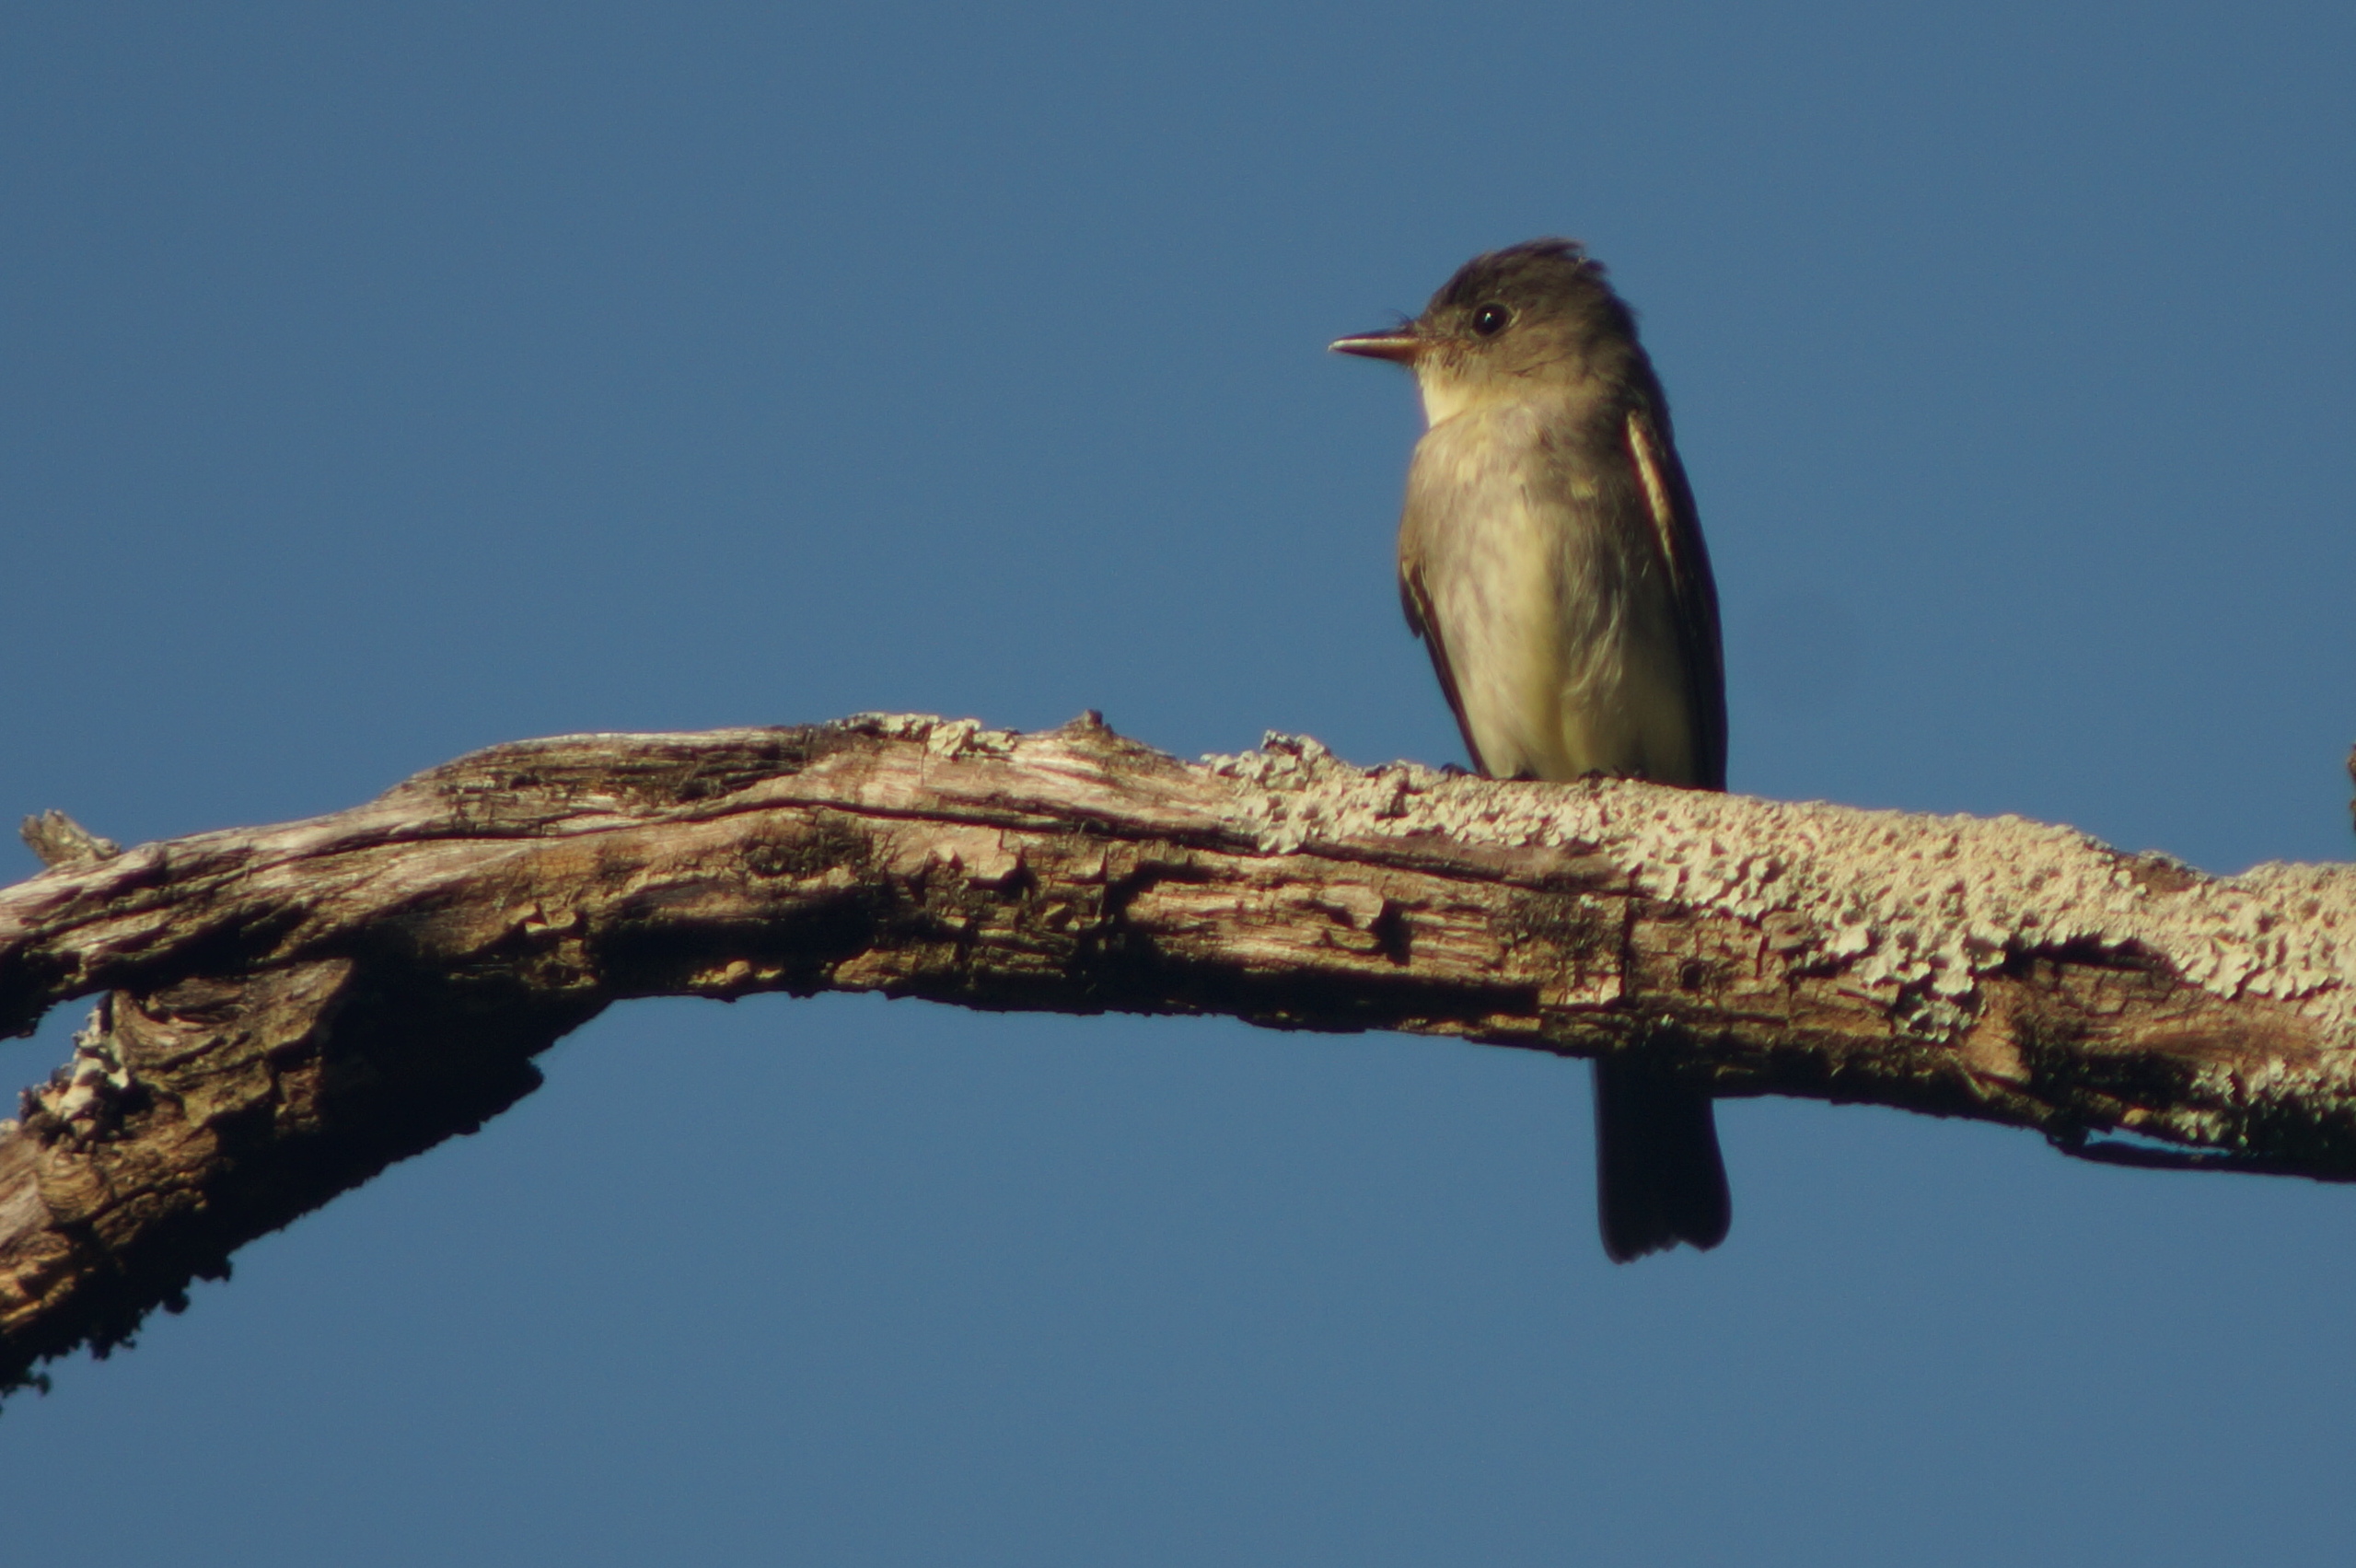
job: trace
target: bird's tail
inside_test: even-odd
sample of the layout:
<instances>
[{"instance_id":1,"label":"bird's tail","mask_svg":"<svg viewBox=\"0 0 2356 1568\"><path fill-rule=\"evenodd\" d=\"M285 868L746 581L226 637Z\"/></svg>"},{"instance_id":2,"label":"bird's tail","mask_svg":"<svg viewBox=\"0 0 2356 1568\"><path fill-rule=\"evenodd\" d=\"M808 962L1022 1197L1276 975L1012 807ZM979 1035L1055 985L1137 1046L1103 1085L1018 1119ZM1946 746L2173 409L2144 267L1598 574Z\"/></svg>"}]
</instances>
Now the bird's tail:
<instances>
[{"instance_id":1,"label":"bird's tail","mask_svg":"<svg viewBox=\"0 0 2356 1568\"><path fill-rule=\"evenodd\" d=\"M1711 1097L1661 1064L1626 1052L1598 1058L1593 1063L1598 1176L1598 1204L1604 1249L1614 1261L1623 1263L1684 1241L1704 1250L1717 1246L1728 1233L1731 1218L1730 1191L1718 1144Z\"/></svg>"}]
</instances>

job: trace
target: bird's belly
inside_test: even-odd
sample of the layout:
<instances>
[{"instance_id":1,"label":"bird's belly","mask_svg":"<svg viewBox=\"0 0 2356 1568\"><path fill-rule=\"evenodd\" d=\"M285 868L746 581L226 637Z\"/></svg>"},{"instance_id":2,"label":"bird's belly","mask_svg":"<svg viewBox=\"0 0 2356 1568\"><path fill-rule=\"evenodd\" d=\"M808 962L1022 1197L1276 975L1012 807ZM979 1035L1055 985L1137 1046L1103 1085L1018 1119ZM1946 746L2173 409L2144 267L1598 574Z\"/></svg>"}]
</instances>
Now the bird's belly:
<instances>
[{"instance_id":1,"label":"bird's belly","mask_svg":"<svg viewBox=\"0 0 2356 1568\"><path fill-rule=\"evenodd\" d=\"M1600 529L1516 500L1478 508L1430 586L1468 728L1484 767L1494 775L1567 780L1599 772L1677 783L1700 782L1682 656L1666 586Z\"/></svg>"}]
</instances>

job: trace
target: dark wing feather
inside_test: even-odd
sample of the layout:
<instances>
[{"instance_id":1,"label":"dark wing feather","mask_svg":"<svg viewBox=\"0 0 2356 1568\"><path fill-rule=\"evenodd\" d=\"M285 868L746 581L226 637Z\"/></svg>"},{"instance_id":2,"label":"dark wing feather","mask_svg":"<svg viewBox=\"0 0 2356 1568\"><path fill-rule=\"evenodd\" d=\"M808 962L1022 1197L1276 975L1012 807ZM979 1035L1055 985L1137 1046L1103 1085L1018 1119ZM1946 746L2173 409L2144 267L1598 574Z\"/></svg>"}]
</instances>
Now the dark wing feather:
<instances>
[{"instance_id":1,"label":"dark wing feather","mask_svg":"<svg viewBox=\"0 0 2356 1568\"><path fill-rule=\"evenodd\" d=\"M1606 1252L1619 1263L1684 1242L1705 1250L1723 1242L1731 1224L1731 1202L1709 1094L1641 1054L1622 1052L1594 1061L1600 1221ZM1695 726L1696 785L1723 789L1727 737L1722 645L1715 590L1694 502L1663 415L1641 398L1625 419L1625 445L1675 592L1688 704Z\"/></svg>"},{"instance_id":2,"label":"dark wing feather","mask_svg":"<svg viewBox=\"0 0 2356 1568\"><path fill-rule=\"evenodd\" d=\"M1399 580L1402 606L1410 630L1427 647L1439 682L1459 728L1468 756L1476 770L1485 774L1488 771L1466 719L1465 710L1448 658L1445 642L1422 576L1420 562L1401 560Z\"/></svg>"},{"instance_id":3,"label":"dark wing feather","mask_svg":"<svg viewBox=\"0 0 2356 1568\"><path fill-rule=\"evenodd\" d=\"M1626 416L1626 444L1642 494L1651 515L1675 593L1689 714L1695 715L1698 778L1689 782L1712 790L1725 788L1727 732L1722 643L1714 584L1690 488L1663 419L1640 401Z\"/></svg>"}]
</instances>

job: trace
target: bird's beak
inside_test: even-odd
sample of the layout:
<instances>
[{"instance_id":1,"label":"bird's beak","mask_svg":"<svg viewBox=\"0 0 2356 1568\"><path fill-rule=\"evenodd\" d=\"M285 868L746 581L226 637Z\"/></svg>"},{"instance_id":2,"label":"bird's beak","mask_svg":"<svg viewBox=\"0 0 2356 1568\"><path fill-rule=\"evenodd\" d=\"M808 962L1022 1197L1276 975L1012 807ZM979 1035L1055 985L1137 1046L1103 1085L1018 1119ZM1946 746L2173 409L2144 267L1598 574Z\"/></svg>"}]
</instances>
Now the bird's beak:
<instances>
[{"instance_id":1,"label":"bird's beak","mask_svg":"<svg viewBox=\"0 0 2356 1568\"><path fill-rule=\"evenodd\" d=\"M1412 365L1427 346L1427 342L1411 323L1391 331L1345 336L1328 345L1330 352Z\"/></svg>"}]
</instances>

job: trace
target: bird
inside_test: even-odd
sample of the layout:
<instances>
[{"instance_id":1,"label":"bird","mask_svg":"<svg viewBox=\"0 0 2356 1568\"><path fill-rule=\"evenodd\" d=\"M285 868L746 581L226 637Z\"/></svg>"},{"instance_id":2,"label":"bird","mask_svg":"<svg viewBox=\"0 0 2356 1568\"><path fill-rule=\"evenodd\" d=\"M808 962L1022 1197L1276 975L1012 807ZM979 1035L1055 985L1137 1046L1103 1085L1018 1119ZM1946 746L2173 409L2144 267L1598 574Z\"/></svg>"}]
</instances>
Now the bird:
<instances>
[{"instance_id":1,"label":"bird","mask_svg":"<svg viewBox=\"0 0 2356 1568\"><path fill-rule=\"evenodd\" d=\"M1474 766L1488 777L1562 781L1601 775L1722 791L1728 734L1716 590L1660 381L1638 338L1633 314L1579 242L1547 237L1477 256L1460 267L1411 321L1333 341L1332 352L1402 364L1414 373L1427 423L1410 466L1399 539L1399 582L1407 621L1427 650ZM1708 1250L1728 1234L1732 1205L1709 1094L1638 1043L1594 1059L1598 1211L1604 1251L1619 1263L1686 1243Z\"/></svg>"}]
</instances>

